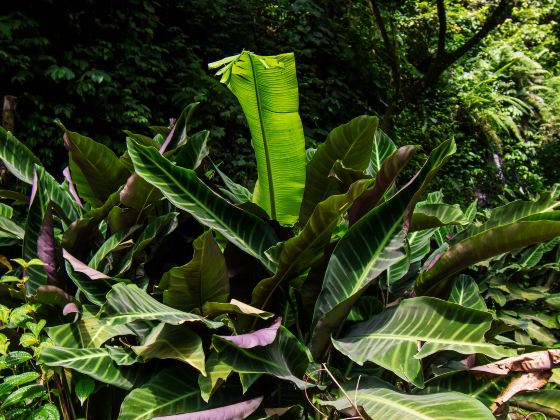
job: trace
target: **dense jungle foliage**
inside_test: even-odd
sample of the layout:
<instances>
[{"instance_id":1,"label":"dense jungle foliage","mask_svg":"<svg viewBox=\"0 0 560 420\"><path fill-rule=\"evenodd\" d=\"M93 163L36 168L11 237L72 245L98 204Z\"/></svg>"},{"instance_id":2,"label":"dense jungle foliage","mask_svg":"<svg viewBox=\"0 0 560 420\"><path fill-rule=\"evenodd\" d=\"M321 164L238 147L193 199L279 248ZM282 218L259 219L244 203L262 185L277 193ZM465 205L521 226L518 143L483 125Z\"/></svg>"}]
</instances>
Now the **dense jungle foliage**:
<instances>
[{"instance_id":1,"label":"dense jungle foliage","mask_svg":"<svg viewBox=\"0 0 560 420\"><path fill-rule=\"evenodd\" d=\"M266 55L293 50L297 59L301 114L308 148L323 140L330 130L360 114L396 114L388 131L397 144L418 143L428 151L453 135L460 149L438 185L451 200L467 204L474 196L496 206L503 189L512 191L513 196L529 198L558 182L558 93L559 9L557 0L523 1L519 0L452 2L420 1L273 0L200 0L165 2L149 0L105 1L36 0L29 2L3 2L0 17L0 93L18 97L16 132L49 168L60 170L64 155L54 118L73 122L77 128L114 149L123 151L122 129L149 135L148 125L167 125L188 103L201 102L201 111L194 128L211 130L213 156L236 181L250 187L255 171L249 133L236 100L224 94L218 83L206 69L206 64L244 49ZM437 3L446 3L445 48L441 49ZM449 67L437 66L443 50L455 60ZM461 48L477 35L478 43ZM497 9L495 20L484 26ZM425 76L430 76L429 83L420 83Z\"/></svg>"},{"instance_id":2,"label":"dense jungle foliage","mask_svg":"<svg viewBox=\"0 0 560 420\"><path fill-rule=\"evenodd\" d=\"M5 129L0 127L0 159L3 164L0 216L0 419L211 419L408 418L429 419L560 418L560 195L558 188L559 77L557 56L559 4L555 1L303 1L60 1L39 0L18 5L7 4L0 18L1 85L5 94L18 97L16 113L4 112Z\"/></svg>"}]
</instances>

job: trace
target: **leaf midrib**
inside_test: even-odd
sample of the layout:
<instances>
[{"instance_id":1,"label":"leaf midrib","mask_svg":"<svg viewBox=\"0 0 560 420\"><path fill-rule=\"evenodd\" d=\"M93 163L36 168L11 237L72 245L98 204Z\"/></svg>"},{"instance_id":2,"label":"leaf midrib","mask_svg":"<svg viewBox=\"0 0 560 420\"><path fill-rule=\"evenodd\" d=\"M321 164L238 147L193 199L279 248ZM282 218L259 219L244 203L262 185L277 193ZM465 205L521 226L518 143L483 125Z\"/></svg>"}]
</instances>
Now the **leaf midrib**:
<instances>
[{"instance_id":1,"label":"leaf midrib","mask_svg":"<svg viewBox=\"0 0 560 420\"><path fill-rule=\"evenodd\" d=\"M264 119L262 115L260 93L257 82L257 76L255 71L255 67L251 53L246 53L250 61L256 100L260 126L263 142L265 154L268 186L269 188L269 198L271 217L272 219L276 219L276 207L271 163L269 150L264 125Z\"/></svg>"}]
</instances>

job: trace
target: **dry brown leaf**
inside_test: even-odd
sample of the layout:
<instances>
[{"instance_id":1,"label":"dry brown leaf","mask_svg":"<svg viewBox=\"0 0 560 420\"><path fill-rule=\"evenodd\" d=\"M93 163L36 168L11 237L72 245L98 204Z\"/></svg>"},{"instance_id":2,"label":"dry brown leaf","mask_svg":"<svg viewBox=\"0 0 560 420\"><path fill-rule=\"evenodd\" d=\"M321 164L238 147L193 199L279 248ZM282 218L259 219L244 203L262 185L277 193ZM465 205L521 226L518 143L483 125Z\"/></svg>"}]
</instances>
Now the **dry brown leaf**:
<instances>
[{"instance_id":1,"label":"dry brown leaf","mask_svg":"<svg viewBox=\"0 0 560 420\"><path fill-rule=\"evenodd\" d=\"M538 390L546 384L551 374L550 372L537 372L533 373L524 373L512 380L496 399L490 408L494 414L499 414L503 409L506 402L518 393L524 391Z\"/></svg>"},{"instance_id":2,"label":"dry brown leaf","mask_svg":"<svg viewBox=\"0 0 560 420\"><path fill-rule=\"evenodd\" d=\"M7 258L3 255L0 255L0 264L3 265L8 268L8 269L10 272L13 268L11 264Z\"/></svg>"},{"instance_id":3,"label":"dry brown leaf","mask_svg":"<svg viewBox=\"0 0 560 420\"><path fill-rule=\"evenodd\" d=\"M470 370L495 375L506 375L512 372L534 372L547 371L560 366L560 349L552 349L550 350L534 352L504 359L488 364L471 368Z\"/></svg>"}]
</instances>

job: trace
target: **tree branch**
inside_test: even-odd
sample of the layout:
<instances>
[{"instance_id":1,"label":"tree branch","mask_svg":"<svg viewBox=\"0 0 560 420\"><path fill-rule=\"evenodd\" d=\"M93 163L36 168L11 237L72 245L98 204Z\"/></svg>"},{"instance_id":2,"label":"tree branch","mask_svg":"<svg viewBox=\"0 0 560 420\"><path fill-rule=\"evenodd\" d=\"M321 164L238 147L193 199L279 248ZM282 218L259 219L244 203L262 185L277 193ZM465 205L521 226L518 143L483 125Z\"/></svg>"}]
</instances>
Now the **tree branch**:
<instances>
[{"instance_id":1,"label":"tree branch","mask_svg":"<svg viewBox=\"0 0 560 420\"><path fill-rule=\"evenodd\" d=\"M394 88L395 98L400 95L401 76L400 78L400 64L396 49L396 40L390 41L388 33L379 8L375 0L368 0L370 10L374 17L377 26L381 34L382 40L389 59L389 65L391 69L391 74Z\"/></svg>"},{"instance_id":2,"label":"tree branch","mask_svg":"<svg viewBox=\"0 0 560 420\"><path fill-rule=\"evenodd\" d=\"M437 57L442 57L445 53L446 36L447 28L446 12L445 7L444 0L437 0L437 11L439 27L438 38Z\"/></svg>"},{"instance_id":3,"label":"tree branch","mask_svg":"<svg viewBox=\"0 0 560 420\"><path fill-rule=\"evenodd\" d=\"M447 54L448 67L464 55L474 47L494 29L501 24L510 16L514 6L515 0L500 0L498 5L486 20L481 28L473 36L454 52Z\"/></svg>"},{"instance_id":4,"label":"tree branch","mask_svg":"<svg viewBox=\"0 0 560 420\"><path fill-rule=\"evenodd\" d=\"M437 82L441 74L466 54L485 38L489 33L505 21L511 14L516 0L500 0L499 3L493 11L487 18L481 28L461 46L454 51L444 53L433 61L427 73L419 80L415 84L413 88L406 91L407 100L414 100L417 96Z\"/></svg>"}]
</instances>

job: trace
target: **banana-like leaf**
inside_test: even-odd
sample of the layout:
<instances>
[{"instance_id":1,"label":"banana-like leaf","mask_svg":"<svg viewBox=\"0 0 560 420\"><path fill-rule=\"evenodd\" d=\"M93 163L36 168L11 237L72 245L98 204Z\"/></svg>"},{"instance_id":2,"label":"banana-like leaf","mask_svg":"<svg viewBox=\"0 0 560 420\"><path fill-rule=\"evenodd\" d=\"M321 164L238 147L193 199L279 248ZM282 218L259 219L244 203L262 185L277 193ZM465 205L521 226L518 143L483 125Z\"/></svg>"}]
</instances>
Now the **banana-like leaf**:
<instances>
[{"instance_id":1,"label":"banana-like leaf","mask_svg":"<svg viewBox=\"0 0 560 420\"><path fill-rule=\"evenodd\" d=\"M517 200L496 208L492 210L488 219L486 222L477 226L473 224L453 238L453 244L464 239L494 228L507 225L525 218L536 214L550 212L560 205L560 201L555 200L553 193L547 193L542 195L536 201L529 201Z\"/></svg>"},{"instance_id":2,"label":"banana-like leaf","mask_svg":"<svg viewBox=\"0 0 560 420\"><path fill-rule=\"evenodd\" d=\"M450 205L442 203L424 203L420 206L420 202L415 208L411 220L410 231L417 231L437 227L451 225L466 225L468 220L463 213L459 205Z\"/></svg>"},{"instance_id":3,"label":"banana-like leaf","mask_svg":"<svg viewBox=\"0 0 560 420\"><path fill-rule=\"evenodd\" d=\"M404 239L403 227L406 215L417 200L420 193L426 188L426 184L455 151L455 142L447 141L435 149L418 174L395 196L369 212L351 227L335 248L328 264L321 292L315 305L312 326L311 351L315 360L320 360L330 342L330 335L343 321L357 299L377 277L395 262L402 258Z\"/></svg>"},{"instance_id":4,"label":"banana-like leaf","mask_svg":"<svg viewBox=\"0 0 560 420\"><path fill-rule=\"evenodd\" d=\"M24 239L25 234L25 230L16 223L6 217L0 217L0 231L10 237L16 238L20 240Z\"/></svg>"},{"instance_id":5,"label":"banana-like leaf","mask_svg":"<svg viewBox=\"0 0 560 420\"><path fill-rule=\"evenodd\" d=\"M161 370L148 381L138 388L131 391L125 398L121 406L118 418L122 420L150 420L158 416L166 416L187 413L194 413L221 405L225 398L221 395L215 395L209 403L202 400L196 377L191 370L186 367L180 365L165 368Z\"/></svg>"},{"instance_id":6,"label":"banana-like leaf","mask_svg":"<svg viewBox=\"0 0 560 420\"><path fill-rule=\"evenodd\" d=\"M6 204L2 203L0 203L0 217L5 217L3 218L11 219L13 215L13 208L10 206Z\"/></svg>"},{"instance_id":7,"label":"banana-like leaf","mask_svg":"<svg viewBox=\"0 0 560 420\"><path fill-rule=\"evenodd\" d=\"M82 319L74 323L64 324L46 329L49 336L53 341L56 346L70 348L99 348L107 341L114 337L128 335L134 335L133 331L125 325L111 325L104 321L91 317L93 318Z\"/></svg>"},{"instance_id":8,"label":"banana-like leaf","mask_svg":"<svg viewBox=\"0 0 560 420\"><path fill-rule=\"evenodd\" d=\"M200 388L201 397L207 402L221 384L225 382L227 378L232 372L232 368L224 362L219 359L217 353L213 352L208 358L205 365L206 376L200 374L198 378L198 384Z\"/></svg>"},{"instance_id":9,"label":"banana-like leaf","mask_svg":"<svg viewBox=\"0 0 560 420\"><path fill-rule=\"evenodd\" d=\"M540 406L552 409L556 411L555 416L560 416L560 390L556 389L548 389L546 390L540 390L532 392L522 393L517 394L513 399L514 403L517 401L527 402L535 405L534 409L538 410Z\"/></svg>"},{"instance_id":10,"label":"banana-like leaf","mask_svg":"<svg viewBox=\"0 0 560 420\"><path fill-rule=\"evenodd\" d=\"M400 392L391 385L375 377L361 377L359 381L354 381L341 385L344 391L352 400L355 405L360 406L372 418L392 420L408 419L429 420L446 420L451 418L464 420L479 419L495 419L492 414L482 403L471 397L457 392L448 392L425 395L411 395ZM339 391L339 398L334 401L320 401L320 404L334 407L338 410L343 410L354 406L343 393Z\"/></svg>"},{"instance_id":11,"label":"banana-like leaf","mask_svg":"<svg viewBox=\"0 0 560 420\"><path fill-rule=\"evenodd\" d=\"M305 385L303 378L310 361L308 351L302 343L284 327L280 326L277 332L275 340L270 345L247 348L238 347L230 341L218 336L213 336L212 344L217 351L220 360L232 367L234 371L242 373L252 373L269 374L284 380L288 380L294 383L302 390Z\"/></svg>"},{"instance_id":12,"label":"banana-like leaf","mask_svg":"<svg viewBox=\"0 0 560 420\"><path fill-rule=\"evenodd\" d=\"M24 260L28 261L39 257L38 252L38 241L45 217L49 204L49 200L47 190L40 187L37 172L33 181L33 188L29 210L27 216L22 251L22 256ZM39 286L47 284L47 273L42 265L32 265L27 271L28 278L25 283L27 296L34 295Z\"/></svg>"},{"instance_id":13,"label":"banana-like leaf","mask_svg":"<svg viewBox=\"0 0 560 420\"><path fill-rule=\"evenodd\" d=\"M462 274L455 280L449 297L449 301L456 304L481 311L486 311L487 309L486 303L480 294L479 288L474 279L469 276Z\"/></svg>"},{"instance_id":14,"label":"banana-like leaf","mask_svg":"<svg viewBox=\"0 0 560 420\"><path fill-rule=\"evenodd\" d=\"M266 346L272 344L276 339L277 333L282 320L279 316L272 325L249 333L230 336L217 336L221 339L226 340L232 343L237 347L243 349L250 349L250 348Z\"/></svg>"},{"instance_id":15,"label":"banana-like leaf","mask_svg":"<svg viewBox=\"0 0 560 420\"><path fill-rule=\"evenodd\" d=\"M212 162L214 168L222 180L226 188L220 188L220 190L232 203L237 204L243 204L252 201L252 193L248 189L241 185L236 183L223 172Z\"/></svg>"},{"instance_id":16,"label":"banana-like leaf","mask_svg":"<svg viewBox=\"0 0 560 420\"><path fill-rule=\"evenodd\" d=\"M244 419L248 417L257 410L263 401L263 397L258 397L253 399L221 407L205 410L195 413L186 413L175 416L155 417L154 420L188 420L211 419Z\"/></svg>"},{"instance_id":17,"label":"banana-like leaf","mask_svg":"<svg viewBox=\"0 0 560 420\"><path fill-rule=\"evenodd\" d=\"M253 291L252 304L264 309L277 287L292 276L312 266L323 257L324 250L330 243L332 234L344 215L355 199L361 195L370 184L371 180L360 180L352 184L346 194L334 195L317 205L301 232L295 236L269 250L269 255L273 252L279 254L277 258L278 269L273 277L263 280L257 284Z\"/></svg>"},{"instance_id":18,"label":"banana-like leaf","mask_svg":"<svg viewBox=\"0 0 560 420\"><path fill-rule=\"evenodd\" d=\"M56 123L64 130L64 145L70 154L70 171L74 182L81 198L96 206L102 205L112 193L113 193L124 183L129 175L128 171L124 165L110 149L100 143L96 142L90 138L68 130L59 122Z\"/></svg>"},{"instance_id":19,"label":"banana-like leaf","mask_svg":"<svg viewBox=\"0 0 560 420\"><path fill-rule=\"evenodd\" d=\"M208 318L213 318L218 315L227 313L231 313L256 317L263 319L273 318L274 314L269 312L264 311L234 299L232 299L229 303L213 302L207 302L202 309L202 313Z\"/></svg>"},{"instance_id":20,"label":"banana-like leaf","mask_svg":"<svg viewBox=\"0 0 560 420\"><path fill-rule=\"evenodd\" d=\"M71 263L67 260L65 263L66 271L68 275L80 292L82 292L91 303L101 307L105 302L105 296L111 289L111 284L104 279L92 279L85 274L74 269Z\"/></svg>"},{"instance_id":21,"label":"banana-like leaf","mask_svg":"<svg viewBox=\"0 0 560 420\"><path fill-rule=\"evenodd\" d=\"M33 183L35 165L40 163L36 156L22 143L14 137L12 133L0 126L0 158L8 170L19 179L26 183L31 184Z\"/></svg>"},{"instance_id":22,"label":"banana-like leaf","mask_svg":"<svg viewBox=\"0 0 560 420\"><path fill-rule=\"evenodd\" d=\"M68 191L61 185L40 165L36 165L35 168L38 179L38 188L42 188L46 190L48 198L59 216L66 222L70 223L80 218L83 214L82 210L76 201L72 197Z\"/></svg>"},{"instance_id":23,"label":"banana-like leaf","mask_svg":"<svg viewBox=\"0 0 560 420\"><path fill-rule=\"evenodd\" d=\"M198 107L200 103L197 101L186 106L177 120L172 130L169 134L166 140L159 150L162 155L167 150L171 151L187 143L189 138L188 133L190 126L190 122L195 111Z\"/></svg>"},{"instance_id":24,"label":"banana-like leaf","mask_svg":"<svg viewBox=\"0 0 560 420\"><path fill-rule=\"evenodd\" d=\"M265 255L266 250L278 242L275 232L267 223L251 214L233 206L225 200L216 194L199 179L194 171L177 167L163 157L154 149L141 146L129 141L128 149L134 164L136 172L147 181L161 190L164 195L175 205L193 215L199 222L216 230L241 249L260 260L269 270L273 271L273 265Z\"/></svg>"},{"instance_id":25,"label":"banana-like leaf","mask_svg":"<svg viewBox=\"0 0 560 420\"><path fill-rule=\"evenodd\" d=\"M122 259L120 267L117 272L116 277L118 277L125 273L132 265L134 258L157 237L164 228L171 224L167 231L176 228L176 220L174 226L172 222L176 219L178 212L170 212L157 217L150 221L144 229L134 244Z\"/></svg>"},{"instance_id":26,"label":"banana-like leaf","mask_svg":"<svg viewBox=\"0 0 560 420\"><path fill-rule=\"evenodd\" d=\"M75 370L102 382L121 388L130 389L133 385L114 363L107 349L101 348L84 348L78 349L74 348L54 347L46 347L41 351L40 362L50 366L57 366Z\"/></svg>"},{"instance_id":27,"label":"banana-like leaf","mask_svg":"<svg viewBox=\"0 0 560 420\"><path fill-rule=\"evenodd\" d=\"M173 159L177 165L185 168L194 170L198 168L202 162L203 159L209 154L209 150L207 144L210 132L207 130L196 133L189 137L186 143L174 154Z\"/></svg>"},{"instance_id":28,"label":"banana-like leaf","mask_svg":"<svg viewBox=\"0 0 560 420\"><path fill-rule=\"evenodd\" d=\"M229 294L229 281L225 259L214 239L212 231L208 230L193 242L194 254L192 260L185 265L173 268L164 274L158 286L163 292L163 303L177 309L188 311L197 308L201 311L204 304L208 302L226 302Z\"/></svg>"},{"instance_id":29,"label":"banana-like leaf","mask_svg":"<svg viewBox=\"0 0 560 420\"><path fill-rule=\"evenodd\" d=\"M199 336L188 328L161 323L151 331L149 335L145 338L140 346L132 346L132 349L142 360L147 361L151 359L175 359L188 364L195 368L205 375L205 357L202 345L202 341Z\"/></svg>"},{"instance_id":30,"label":"banana-like leaf","mask_svg":"<svg viewBox=\"0 0 560 420\"><path fill-rule=\"evenodd\" d=\"M412 265L419 262L430 252L430 241L435 232L435 229L427 229L420 231L415 231L408 234L406 238L407 247L406 248L406 254L397 261L392 264L387 270L386 277L386 284L390 291L393 285L404 277L408 272L411 266Z\"/></svg>"},{"instance_id":31,"label":"banana-like leaf","mask_svg":"<svg viewBox=\"0 0 560 420\"><path fill-rule=\"evenodd\" d=\"M125 205L141 212L158 201L161 197L161 192L143 179L138 174L134 173L129 176L123 189L120 191L119 196L121 203Z\"/></svg>"},{"instance_id":32,"label":"banana-like leaf","mask_svg":"<svg viewBox=\"0 0 560 420\"><path fill-rule=\"evenodd\" d=\"M132 284L126 285L119 283L113 286L111 291L107 295L107 300L100 313L103 319L112 325L125 324L136 321L149 320L155 320L176 325L188 322L200 322L211 328L219 328L222 324L218 322L212 322L200 316L174 309L159 302L137 286Z\"/></svg>"},{"instance_id":33,"label":"banana-like leaf","mask_svg":"<svg viewBox=\"0 0 560 420\"><path fill-rule=\"evenodd\" d=\"M443 375L432 379L426 382L426 387L418 390L418 394L428 395L430 394L453 391L468 395L477 399L482 402L485 406L490 408L494 403L496 399L510 380L510 377L502 376L490 379L486 378L477 379L473 374L467 371L461 371L455 373Z\"/></svg>"},{"instance_id":34,"label":"banana-like leaf","mask_svg":"<svg viewBox=\"0 0 560 420\"><path fill-rule=\"evenodd\" d=\"M373 143L370 160L366 173L373 177L376 177L385 160L391 156L397 149L396 145L386 133L380 129L376 129Z\"/></svg>"},{"instance_id":35,"label":"banana-like leaf","mask_svg":"<svg viewBox=\"0 0 560 420\"><path fill-rule=\"evenodd\" d=\"M419 294L438 295L444 292L448 288L449 278L461 271L466 267L494 256L533 244L550 240L560 235L560 211L553 211L540 214L532 218L524 218L519 221L494 228L490 228L465 239L451 246L444 252L435 256L426 269L417 279L415 289Z\"/></svg>"},{"instance_id":36,"label":"banana-like leaf","mask_svg":"<svg viewBox=\"0 0 560 420\"><path fill-rule=\"evenodd\" d=\"M486 342L484 335L491 327L492 314L472 309L430 297L420 297L404 300L396 309L389 309L370 319L351 328L345 336L333 341L334 347L360 365L367 361L373 362L385 368L418 387L423 387L424 384L420 359L443 350L453 351L464 354L481 353L493 358L499 358L514 355L515 351Z\"/></svg>"},{"instance_id":37,"label":"banana-like leaf","mask_svg":"<svg viewBox=\"0 0 560 420\"><path fill-rule=\"evenodd\" d=\"M370 163L372 147L378 123L378 117L360 116L347 123L336 128L330 132L324 143L320 144L306 168L307 176L299 218L301 224L306 223L318 203L326 199L328 179L334 164L338 161L345 167L360 171L365 171Z\"/></svg>"},{"instance_id":38,"label":"banana-like leaf","mask_svg":"<svg viewBox=\"0 0 560 420\"><path fill-rule=\"evenodd\" d=\"M294 57L292 53L273 56L261 56L244 51L233 59L216 74L222 75L221 80L238 99L246 117L252 137L252 144L256 155L258 178L253 197L254 202L264 209L271 218L287 225L295 223L299 214L306 176L305 140L302 123L298 112L299 104L298 89ZM217 62L208 66L216 69Z\"/></svg>"},{"instance_id":39,"label":"banana-like leaf","mask_svg":"<svg viewBox=\"0 0 560 420\"><path fill-rule=\"evenodd\" d=\"M402 146L385 159L375 174L375 182L373 186L360 197L356 201L348 212L349 224L352 225L364 215L379 204L383 198L388 192L394 183L395 179L408 164L410 160L414 155L417 149L416 146Z\"/></svg>"},{"instance_id":40,"label":"banana-like leaf","mask_svg":"<svg viewBox=\"0 0 560 420\"><path fill-rule=\"evenodd\" d=\"M130 229L124 230L117 232L109 237L98 249L89 261L88 266L96 270L102 269L101 264L104 258L116 249L120 247L123 241L131 235L139 226L137 226Z\"/></svg>"}]
</instances>

